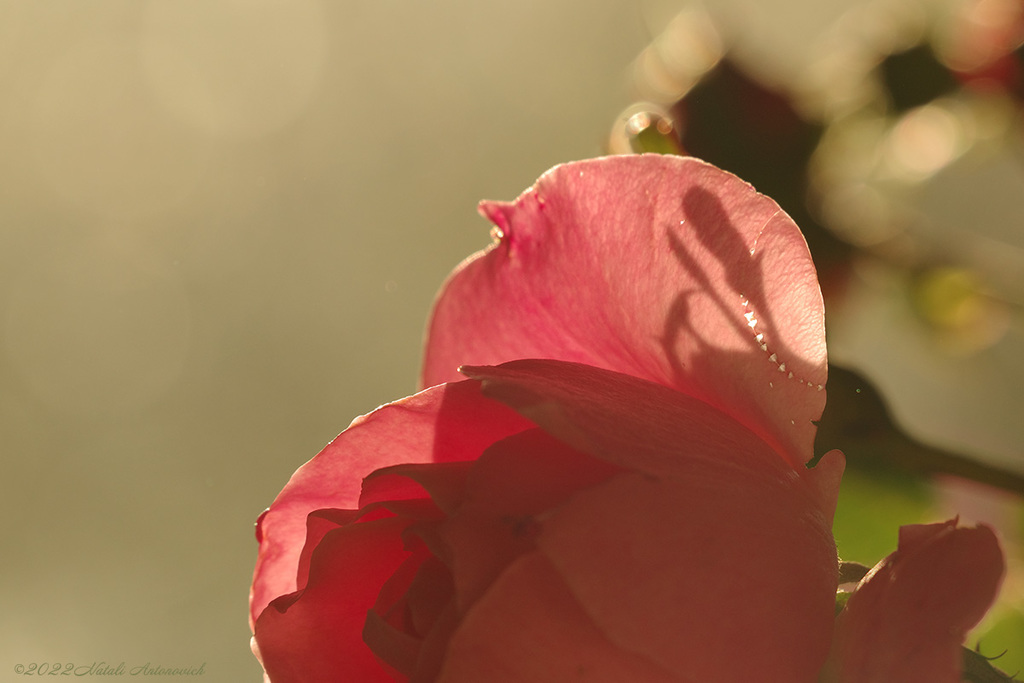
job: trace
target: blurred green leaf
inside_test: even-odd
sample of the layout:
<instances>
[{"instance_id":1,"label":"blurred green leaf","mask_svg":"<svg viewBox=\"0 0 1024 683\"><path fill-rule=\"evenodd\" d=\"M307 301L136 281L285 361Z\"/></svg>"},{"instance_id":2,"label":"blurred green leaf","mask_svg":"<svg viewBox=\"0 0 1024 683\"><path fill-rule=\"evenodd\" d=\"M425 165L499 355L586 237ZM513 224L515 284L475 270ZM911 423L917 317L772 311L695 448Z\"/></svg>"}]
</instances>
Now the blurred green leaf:
<instances>
[{"instance_id":1,"label":"blurred green leaf","mask_svg":"<svg viewBox=\"0 0 1024 683\"><path fill-rule=\"evenodd\" d=\"M1024 671L1024 610L1024 604L1014 607L1004 607L1000 609L991 625L971 635L977 643L978 650L988 654L988 658L1003 670L1011 673L1015 676ZM992 679L996 680L1009 680L1007 679Z\"/></svg>"},{"instance_id":2,"label":"blurred green leaf","mask_svg":"<svg viewBox=\"0 0 1024 683\"><path fill-rule=\"evenodd\" d=\"M927 485L918 478L898 473L879 471L867 472L852 468L844 474L833 527L840 557L844 560L859 562L871 566L896 549L899 525L927 522L932 502L932 495Z\"/></svg>"}]
</instances>

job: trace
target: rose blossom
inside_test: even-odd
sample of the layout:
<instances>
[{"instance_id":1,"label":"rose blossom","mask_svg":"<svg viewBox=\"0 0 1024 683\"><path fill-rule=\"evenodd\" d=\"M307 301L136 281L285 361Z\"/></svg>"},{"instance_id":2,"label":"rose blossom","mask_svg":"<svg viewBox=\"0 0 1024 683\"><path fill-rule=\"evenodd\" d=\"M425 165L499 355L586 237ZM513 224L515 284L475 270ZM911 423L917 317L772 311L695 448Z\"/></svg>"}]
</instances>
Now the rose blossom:
<instances>
[{"instance_id":1,"label":"rose blossom","mask_svg":"<svg viewBox=\"0 0 1024 683\"><path fill-rule=\"evenodd\" d=\"M495 223L499 242L459 266L439 296L428 335L422 392L365 415L297 471L257 526L260 550L249 603L255 652L274 683L293 681L815 681L824 665L835 681L883 680L898 670L873 653L882 648L870 635L895 612L902 654L927 651L930 680L957 680L959 641L992 601L1003 569L998 545L988 529L907 527L897 552L864 581L832 634L838 563L830 529L843 462L835 451L810 470L815 421L824 408L826 367L822 302L805 242L795 224L776 204L730 174L695 159L647 155L598 159L555 167L513 203L483 203L480 210ZM953 584L971 586L929 601L913 597ZM968 550L984 564L972 576L958 571Z\"/></svg>"},{"instance_id":2,"label":"rose blossom","mask_svg":"<svg viewBox=\"0 0 1024 683\"><path fill-rule=\"evenodd\" d=\"M839 617L825 680L852 683L879 681L919 681L931 683L960 683L961 647L968 630L978 623L993 600L1004 573L1003 557L993 532L989 527L958 528L955 519L944 523L905 526L900 529L898 550L883 560L862 580Z\"/></svg>"}]
</instances>

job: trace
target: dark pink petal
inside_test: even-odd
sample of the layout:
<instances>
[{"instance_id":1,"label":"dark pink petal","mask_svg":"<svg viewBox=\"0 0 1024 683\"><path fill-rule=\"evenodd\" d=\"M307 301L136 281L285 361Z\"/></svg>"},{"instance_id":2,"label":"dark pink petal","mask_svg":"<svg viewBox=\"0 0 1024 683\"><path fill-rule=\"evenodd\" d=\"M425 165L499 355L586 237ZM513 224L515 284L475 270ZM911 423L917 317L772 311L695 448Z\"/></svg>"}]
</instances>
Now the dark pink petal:
<instances>
[{"instance_id":1,"label":"dark pink petal","mask_svg":"<svg viewBox=\"0 0 1024 683\"><path fill-rule=\"evenodd\" d=\"M378 594L389 576L399 568L409 555L402 545L401 533L410 522L396 517L369 522L352 524L327 532L314 552L307 585L301 592L275 599L259 616L255 624L254 632L264 670L274 683L300 683L343 679L357 681L392 681L391 677L363 641L362 634L367 613L377 600Z\"/></svg>"},{"instance_id":2,"label":"dark pink petal","mask_svg":"<svg viewBox=\"0 0 1024 683\"><path fill-rule=\"evenodd\" d=\"M453 591L451 573L439 560L421 547L387 580L372 610L368 614L362 638L378 658L406 676L414 676L421 658L424 640L444 618L452 602Z\"/></svg>"},{"instance_id":3,"label":"dark pink petal","mask_svg":"<svg viewBox=\"0 0 1024 683\"><path fill-rule=\"evenodd\" d=\"M405 597L408 607L408 611L412 632L421 636L428 634L451 602L454 590L451 573L445 565L435 557L431 556L424 562Z\"/></svg>"},{"instance_id":4,"label":"dark pink petal","mask_svg":"<svg viewBox=\"0 0 1024 683\"><path fill-rule=\"evenodd\" d=\"M326 508L355 509L358 505L363 478L376 469L402 463L448 462L474 459L495 440L533 426L513 411L480 395L477 383L467 381L433 388L379 409L354 421L351 426L296 472L268 510L260 518L256 531L260 546L250 597L250 621L251 625L271 600L296 590L299 555L305 543L307 516L313 511Z\"/></svg>"},{"instance_id":5,"label":"dark pink petal","mask_svg":"<svg viewBox=\"0 0 1024 683\"><path fill-rule=\"evenodd\" d=\"M512 203L484 202L480 209L504 233L500 242L462 264L443 288L430 325L423 377L425 386L452 380L459 364L491 365L522 358L555 358L618 371L679 389L727 413L763 437L793 463L811 458L815 419L823 412L826 366L822 300L807 246L796 225L774 202L735 177L696 159L657 155L600 158L556 167Z\"/></svg>"},{"instance_id":6,"label":"dark pink petal","mask_svg":"<svg viewBox=\"0 0 1024 683\"><path fill-rule=\"evenodd\" d=\"M363 506L382 501L422 498L429 498L441 509L448 512L456 508L463 498L466 478L472 465L471 461L403 464L375 470L365 478L359 504Z\"/></svg>"},{"instance_id":7,"label":"dark pink petal","mask_svg":"<svg viewBox=\"0 0 1024 683\"><path fill-rule=\"evenodd\" d=\"M312 512L307 516L306 533L304 544L300 553L296 575L296 589L305 587L309 572L309 566L313 552L327 533L357 520L361 513L356 510L345 510L323 509Z\"/></svg>"},{"instance_id":8,"label":"dark pink petal","mask_svg":"<svg viewBox=\"0 0 1024 683\"><path fill-rule=\"evenodd\" d=\"M438 683L480 683L486 681L500 681L504 683L562 683L582 679L594 683L698 683L693 680L661 668L640 656L615 648L592 623L547 561L535 553L522 556L507 568L484 597L472 608L451 637Z\"/></svg>"},{"instance_id":9,"label":"dark pink petal","mask_svg":"<svg viewBox=\"0 0 1024 683\"><path fill-rule=\"evenodd\" d=\"M421 546L408 557L385 582L372 609L367 612L362 632L363 640L378 659L397 671L402 672L406 675L414 669L422 639L414 630L409 618L406 594L425 562L429 560L431 553Z\"/></svg>"},{"instance_id":10,"label":"dark pink petal","mask_svg":"<svg viewBox=\"0 0 1024 683\"><path fill-rule=\"evenodd\" d=\"M961 679L961 647L967 632L982 618L997 596L1005 568L998 540L989 527L957 528L955 519L944 523L901 527L898 550L883 560L863 579L838 619L827 680L843 683L874 683L880 681L898 681L902 683L958 683Z\"/></svg>"},{"instance_id":11,"label":"dark pink petal","mask_svg":"<svg viewBox=\"0 0 1024 683\"><path fill-rule=\"evenodd\" d=\"M488 449L474 465L467 483L466 499L450 519L438 526L438 534L448 549L456 590L456 604L461 615L485 592L501 572L520 555L533 549L543 516L580 490L604 481L622 470L573 449L539 429L532 429L504 439Z\"/></svg>"}]
</instances>

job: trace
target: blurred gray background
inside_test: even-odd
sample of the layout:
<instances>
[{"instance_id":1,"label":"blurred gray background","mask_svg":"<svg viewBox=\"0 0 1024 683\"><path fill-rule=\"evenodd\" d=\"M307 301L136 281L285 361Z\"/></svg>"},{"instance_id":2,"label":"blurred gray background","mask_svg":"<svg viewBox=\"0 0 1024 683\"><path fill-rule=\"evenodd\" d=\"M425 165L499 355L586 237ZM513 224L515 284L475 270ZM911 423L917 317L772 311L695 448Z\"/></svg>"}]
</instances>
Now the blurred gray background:
<instances>
[{"instance_id":1,"label":"blurred gray background","mask_svg":"<svg viewBox=\"0 0 1024 683\"><path fill-rule=\"evenodd\" d=\"M416 390L422 332L434 293L451 267L489 242L487 223L474 212L481 198L511 199L554 163L601 154L613 120L632 100L628 77L631 62L683 5L669 0L523 0L519 2L263 0L1 0L0 5L0 382L0 680L19 680L13 666L43 661L205 667L206 681L259 680L259 667L248 651L247 594L256 548L252 524L295 470L358 415ZM815 41L853 0L720 0L708 3L731 39L783 74L798 67Z\"/></svg>"}]
</instances>

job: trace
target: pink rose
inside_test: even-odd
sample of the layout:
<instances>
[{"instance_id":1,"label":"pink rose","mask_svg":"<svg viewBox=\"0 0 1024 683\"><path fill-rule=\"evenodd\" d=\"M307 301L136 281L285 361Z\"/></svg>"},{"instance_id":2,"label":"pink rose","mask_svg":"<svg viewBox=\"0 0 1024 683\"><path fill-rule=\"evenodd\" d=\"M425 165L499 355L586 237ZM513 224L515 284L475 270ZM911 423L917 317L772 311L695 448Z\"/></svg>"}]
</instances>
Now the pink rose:
<instances>
[{"instance_id":1,"label":"pink rose","mask_svg":"<svg viewBox=\"0 0 1024 683\"><path fill-rule=\"evenodd\" d=\"M822 302L805 242L795 224L773 202L730 174L691 158L648 155L604 158L555 167L513 203L483 203L480 210L498 226L499 242L461 265L445 285L430 323L422 392L365 415L297 471L257 526L260 549L250 600L255 650L273 683L296 681L815 681L826 662L838 681L864 681L846 665L872 659L870 632L886 611L897 610L903 622L948 624L934 650L941 671L957 674L956 639L991 603L1002 571L1002 557L990 531L948 529L952 537L978 532L971 543L986 549L984 577L956 576L978 587L946 597L963 609L926 609L898 588L873 599L866 581L833 635L838 563L830 529L843 462L837 451L809 470L815 421L824 407L826 370ZM927 557L936 574L962 564L963 546L940 542ZM910 561L905 539L881 575Z\"/></svg>"},{"instance_id":2,"label":"pink rose","mask_svg":"<svg viewBox=\"0 0 1024 683\"><path fill-rule=\"evenodd\" d=\"M883 560L862 580L839 616L825 681L840 681L844 683L873 683L877 681L898 681L930 683L961 683L961 646L968 631L979 622L995 598L1005 570L1002 554L994 534L988 527L958 528L955 519L944 523L905 526L900 529L898 550Z\"/></svg>"}]
</instances>

